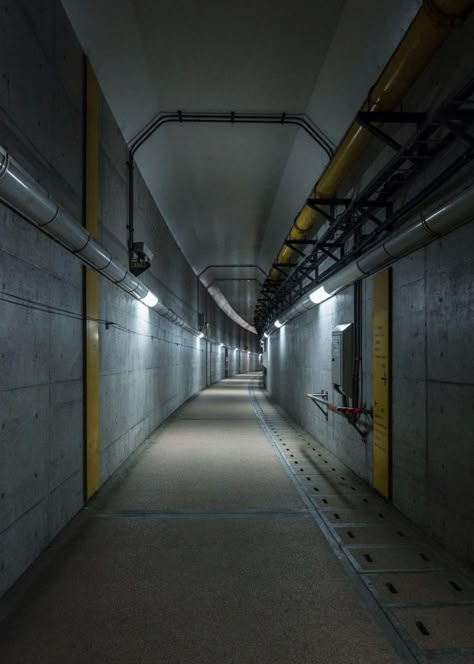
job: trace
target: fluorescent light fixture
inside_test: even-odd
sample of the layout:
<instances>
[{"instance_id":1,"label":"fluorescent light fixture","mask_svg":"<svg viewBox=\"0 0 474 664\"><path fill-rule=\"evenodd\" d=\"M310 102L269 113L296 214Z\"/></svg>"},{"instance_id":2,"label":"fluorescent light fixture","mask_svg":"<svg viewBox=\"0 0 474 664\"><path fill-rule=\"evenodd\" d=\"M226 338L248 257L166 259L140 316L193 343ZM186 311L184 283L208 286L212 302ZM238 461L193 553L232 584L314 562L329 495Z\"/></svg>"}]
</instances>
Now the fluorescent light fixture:
<instances>
[{"instance_id":1,"label":"fluorescent light fixture","mask_svg":"<svg viewBox=\"0 0 474 664\"><path fill-rule=\"evenodd\" d=\"M309 298L314 304L318 304L324 301L330 297L332 293L328 293L325 289L324 286L321 286L309 294Z\"/></svg>"},{"instance_id":2,"label":"fluorescent light fixture","mask_svg":"<svg viewBox=\"0 0 474 664\"><path fill-rule=\"evenodd\" d=\"M274 323L275 327L279 328L278 329L284 326L285 323L281 323L277 318Z\"/></svg>"},{"instance_id":3,"label":"fluorescent light fixture","mask_svg":"<svg viewBox=\"0 0 474 664\"><path fill-rule=\"evenodd\" d=\"M198 338L202 339L204 337L204 333L203 332L199 332L201 333L198 335Z\"/></svg>"},{"instance_id":4,"label":"fluorescent light fixture","mask_svg":"<svg viewBox=\"0 0 474 664\"><path fill-rule=\"evenodd\" d=\"M140 300L142 303L151 308L153 308L158 302L158 298L150 291L148 291L146 296Z\"/></svg>"}]
</instances>

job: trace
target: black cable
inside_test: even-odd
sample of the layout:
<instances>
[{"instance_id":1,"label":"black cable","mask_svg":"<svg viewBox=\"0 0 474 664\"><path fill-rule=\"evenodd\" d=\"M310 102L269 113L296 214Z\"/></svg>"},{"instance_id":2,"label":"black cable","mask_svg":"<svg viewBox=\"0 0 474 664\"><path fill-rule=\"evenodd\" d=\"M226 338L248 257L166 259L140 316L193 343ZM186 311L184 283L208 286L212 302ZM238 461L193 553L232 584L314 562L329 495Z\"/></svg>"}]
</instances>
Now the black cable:
<instances>
[{"instance_id":1,"label":"black cable","mask_svg":"<svg viewBox=\"0 0 474 664\"><path fill-rule=\"evenodd\" d=\"M167 339L153 334L147 334L141 333L115 322L104 319L92 317L84 317L81 313L71 311L22 297L6 291L0 290L0 294L7 297L0 297L0 301L27 309L49 314L62 316L80 321L88 320L103 325L107 328L111 326L124 332L174 345L197 350L194 345L173 341Z\"/></svg>"}]
</instances>

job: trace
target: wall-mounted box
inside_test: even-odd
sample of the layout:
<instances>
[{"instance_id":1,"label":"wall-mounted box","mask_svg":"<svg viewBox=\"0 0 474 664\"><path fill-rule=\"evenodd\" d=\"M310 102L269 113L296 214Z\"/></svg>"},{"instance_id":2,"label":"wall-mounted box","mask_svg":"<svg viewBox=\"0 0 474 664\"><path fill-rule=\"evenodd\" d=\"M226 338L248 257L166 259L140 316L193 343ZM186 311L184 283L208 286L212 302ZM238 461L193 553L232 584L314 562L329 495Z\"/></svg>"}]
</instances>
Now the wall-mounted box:
<instances>
[{"instance_id":1,"label":"wall-mounted box","mask_svg":"<svg viewBox=\"0 0 474 664\"><path fill-rule=\"evenodd\" d=\"M345 394L352 399L353 393L353 323L337 325L332 332L332 383L336 386Z\"/></svg>"}]
</instances>

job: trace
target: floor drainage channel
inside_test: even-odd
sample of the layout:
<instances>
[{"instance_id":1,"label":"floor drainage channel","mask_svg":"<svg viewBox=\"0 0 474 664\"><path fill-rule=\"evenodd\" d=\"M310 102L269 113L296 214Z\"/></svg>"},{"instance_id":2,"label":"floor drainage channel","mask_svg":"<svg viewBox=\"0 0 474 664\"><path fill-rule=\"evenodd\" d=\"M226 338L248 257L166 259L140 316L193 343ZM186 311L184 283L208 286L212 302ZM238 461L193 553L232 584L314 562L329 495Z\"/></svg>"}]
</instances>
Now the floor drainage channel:
<instances>
[{"instance_id":1,"label":"floor drainage channel","mask_svg":"<svg viewBox=\"0 0 474 664\"><path fill-rule=\"evenodd\" d=\"M474 583L468 576L413 527L399 522L396 514L390 514L386 502L361 480L352 481L350 471L334 458L331 453L278 412L264 395L251 385L248 394L257 417L286 471L334 552L363 596L371 612L404 661L422 663L451 661L466 664L474 662ZM305 472L299 472L302 464Z\"/></svg>"}]
</instances>

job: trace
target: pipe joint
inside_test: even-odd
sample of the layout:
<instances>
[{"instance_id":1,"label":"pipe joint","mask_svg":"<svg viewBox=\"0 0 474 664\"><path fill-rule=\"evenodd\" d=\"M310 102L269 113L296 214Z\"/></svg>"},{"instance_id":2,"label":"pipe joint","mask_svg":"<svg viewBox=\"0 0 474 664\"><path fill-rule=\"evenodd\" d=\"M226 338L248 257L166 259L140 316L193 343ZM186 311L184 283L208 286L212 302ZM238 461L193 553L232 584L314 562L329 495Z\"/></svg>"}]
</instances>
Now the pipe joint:
<instances>
[{"instance_id":1,"label":"pipe joint","mask_svg":"<svg viewBox=\"0 0 474 664\"><path fill-rule=\"evenodd\" d=\"M460 27L472 11L472 4L468 1L455 2L454 5L458 5L458 11L451 12L446 11L442 8L443 2L438 2L435 0L423 0L423 8L432 20L438 24L451 28Z\"/></svg>"}]
</instances>

